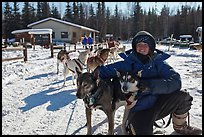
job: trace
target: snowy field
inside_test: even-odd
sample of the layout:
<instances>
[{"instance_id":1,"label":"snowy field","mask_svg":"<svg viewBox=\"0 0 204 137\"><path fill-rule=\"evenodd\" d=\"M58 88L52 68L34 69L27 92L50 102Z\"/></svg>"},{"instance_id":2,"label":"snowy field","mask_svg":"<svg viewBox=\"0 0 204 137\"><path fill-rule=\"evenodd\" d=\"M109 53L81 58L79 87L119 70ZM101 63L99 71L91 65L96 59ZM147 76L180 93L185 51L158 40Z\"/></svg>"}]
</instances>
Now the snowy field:
<instances>
[{"instance_id":1,"label":"snowy field","mask_svg":"<svg viewBox=\"0 0 204 137\"><path fill-rule=\"evenodd\" d=\"M50 58L50 49L42 49L38 46L36 46L36 50L28 49L28 61L25 63L21 60L2 62L2 134L5 135L82 135L86 134L86 127L84 126L86 122L84 105L82 100L76 98L76 86L72 85L71 76L71 71L67 77L66 86L63 88L63 75L62 73L63 67L60 63L60 73L56 75L56 64L57 60L56 57L57 53L54 54L54 58ZM187 90L194 98L192 108L190 111L190 124L198 127L202 129L202 51L192 50L186 49L172 48L168 51L168 47L159 45L156 47L170 54L172 56L166 61L179 72L182 78L182 88ZM108 125L106 115L100 110L93 110L92 123L93 129L91 133L95 135L100 134L107 135ZM116 111L115 120L115 135L121 134L120 126L122 122L122 116L124 108L123 106ZM159 135L176 135L173 131L172 124L169 127L162 129L155 128L154 131ZM22 52L18 51L14 51L6 52L2 51L2 58L22 56ZM127 50L132 46L129 44L125 44ZM78 54L72 53L73 59Z\"/></svg>"}]
</instances>

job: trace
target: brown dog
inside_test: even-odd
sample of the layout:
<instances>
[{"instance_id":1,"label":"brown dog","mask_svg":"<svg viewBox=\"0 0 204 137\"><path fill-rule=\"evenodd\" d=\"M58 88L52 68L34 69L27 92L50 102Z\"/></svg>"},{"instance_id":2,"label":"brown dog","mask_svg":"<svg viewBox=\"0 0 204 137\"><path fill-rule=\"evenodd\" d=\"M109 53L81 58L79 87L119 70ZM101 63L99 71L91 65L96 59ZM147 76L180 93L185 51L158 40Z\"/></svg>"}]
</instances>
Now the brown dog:
<instances>
[{"instance_id":1,"label":"brown dog","mask_svg":"<svg viewBox=\"0 0 204 137\"><path fill-rule=\"evenodd\" d=\"M88 72L82 73L76 68L76 71L78 75L77 82L77 91L76 95L78 99L83 99L85 105L87 125L87 135L93 134L92 133L92 128L91 124L92 110L95 109L99 109L103 111L107 116L108 120L108 133L109 135L113 135L114 133L114 115L115 109L114 111L112 105L113 91L110 85L109 85L103 80L99 78L99 75L100 71L98 68L100 67L98 67L91 73Z\"/></svg>"},{"instance_id":2,"label":"brown dog","mask_svg":"<svg viewBox=\"0 0 204 137\"><path fill-rule=\"evenodd\" d=\"M191 49L202 50L202 44L196 43L195 44L191 44L189 45Z\"/></svg>"},{"instance_id":3,"label":"brown dog","mask_svg":"<svg viewBox=\"0 0 204 137\"><path fill-rule=\"evenodd\" d=\"M97 66L100 66L104 64L108 57L110 50L111 49L102 49L102 50L98 52L96 56L89 57L87 60L87 70L88 72L93 71L94 71Z\"/></svg>"}]
</instances>

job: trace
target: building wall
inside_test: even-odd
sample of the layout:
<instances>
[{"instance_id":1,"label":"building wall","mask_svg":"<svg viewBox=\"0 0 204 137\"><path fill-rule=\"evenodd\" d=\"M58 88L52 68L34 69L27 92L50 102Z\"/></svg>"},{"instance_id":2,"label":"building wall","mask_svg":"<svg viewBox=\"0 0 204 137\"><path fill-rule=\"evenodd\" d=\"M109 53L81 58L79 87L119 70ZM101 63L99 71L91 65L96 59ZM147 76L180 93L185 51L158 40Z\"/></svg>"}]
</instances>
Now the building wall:
<instances>
[{"instance_id":1,"label":"building wall","mask_svg":"<svg viewBox=\"0 0 204 137\"><path fill-rule=\"evenodd\" d=\"M24 33L15 34L15 38L17 42L20 42L20 40L22 40L24 38L24 40L25 42L31 42L31 35L26 32ZM22 41L21 41L22 42Z\"/></svg>"},{"instance_id":2,"label":"building wall","mask_svg":"<svg viewBox=\"0 0 204 137\"><path fill-rule=\"evenodd\" d=\"M52 29L55 34L55 38L52 39L57 40L69 42L73 42L73 40L78 39L80 39L81 33L81 32L80 28L78 28L68 25L61 23L51 20L45 22L43 22L33 26L32 28L35 29ZM68 32L68 38L61 38L61 32ZM76 32L76 38L73 39L73 32Z\"/></svg>"},{"instance_id":3,"label":"building wall","mask_svg":"<svg viewBox=\"0 0 204 137\"><path fill-rule=\"evenodd\" d=\"M88 32L85 32L79 28L75 27L65 24L55 21L51 20L48 20L48 21L37 24L31 27L34 29L47 29L45 28L50 29L52 29L55 34L55 38L53 38L53 40L57 40L64 41L68 42L75 43L78 41L80 41L81 38L85 33L88 34ZM61 38L61 32L68 32L68 38ZM74 38L73 35L74 37L73 33L74 33L76 34Z\"/></svg>"}]
</instances>

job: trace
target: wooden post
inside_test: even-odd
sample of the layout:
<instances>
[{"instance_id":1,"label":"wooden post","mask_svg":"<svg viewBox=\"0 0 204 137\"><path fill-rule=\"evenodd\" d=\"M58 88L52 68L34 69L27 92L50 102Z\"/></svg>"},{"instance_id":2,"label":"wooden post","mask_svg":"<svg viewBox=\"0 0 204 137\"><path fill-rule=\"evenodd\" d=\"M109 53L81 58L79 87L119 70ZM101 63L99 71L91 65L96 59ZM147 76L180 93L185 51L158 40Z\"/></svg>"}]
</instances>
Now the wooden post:
<instances>
[{"instance_id":1,"label":"wooden post","mask_svg":"<svg viewBox=\"0 0 204 137\"><path fill-rule=\"evenodd\" d=\"M50 44L51 48L51 58L55 57L53 55L53 44L52 43Z\"/></svg>"},{"instance_id":2,"label":"wooden post","mask_svg":"<svg viewBox=\"0 0 204 137\"><path fill-rule=\"evenodd\" d=\"M52 34L49 34L49 43L51 51L51 58L55 57L54 56L54 52L53 51L54 47L53 49L52 38Z\"/></svg>"},{"instance_id":3,"label":"wooden post","mask_svg":"<svg viewBox=\"0 0 204 137\"><path fill-rule=\"evenodd\" d=\"M172 46L173 36L173 34L171 34L170 41L168 48L168 52L169 51L171 46Z\"/></svg>"},{"instance_id":4,"label":"wooden post","mask_svg":"<svg viewBox=\"0 0 204 137\"><path fill-rule=\"evenodd\" d=\"M35 36L34 34L32 40L33 50L35 50Z\"/></svg>"},{"instance_id":5,"label":"wooden post","mask_svg":"<svg viewBox=\"0 0 204 137\"><path fill-rule=\"evenodd\" d=\"M23 44L24 49L23 52L24 58L24 62L28 61L27 60L27 46L25 42Z\"/></svg>"},{"instance_id":6,"label":"wooden post","mask_svg":"<svg viewBox=\"0 0 204 137\"><path fill-rule=\"evenodd\" d=\"M75 42L74 49L76 52L76 44Z\"/></svg>"}]
</instances>

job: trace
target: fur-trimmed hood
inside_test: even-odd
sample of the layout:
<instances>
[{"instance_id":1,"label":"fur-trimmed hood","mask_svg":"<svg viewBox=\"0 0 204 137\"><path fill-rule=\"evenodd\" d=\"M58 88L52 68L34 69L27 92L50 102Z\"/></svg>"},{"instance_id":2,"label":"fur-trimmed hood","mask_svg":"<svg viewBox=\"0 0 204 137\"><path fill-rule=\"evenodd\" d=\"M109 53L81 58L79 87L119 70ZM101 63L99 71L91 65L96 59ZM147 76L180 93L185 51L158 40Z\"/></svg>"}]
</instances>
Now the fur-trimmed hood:
<instances>
[{"instance_id":1,"label":"fur-trimmed hood","mask_svg":"<svg viewBox=\"0 0 204 137\"><path fill-rule=\"evenodd\" d=\"M134 37L132 41L132 49L135 51L137 43L142 42L147 43L150 49L150 52L153 53L155 49L156 45L155 39L149 32L145 31L139 31Z\"/></svg>"}]
</instances>

